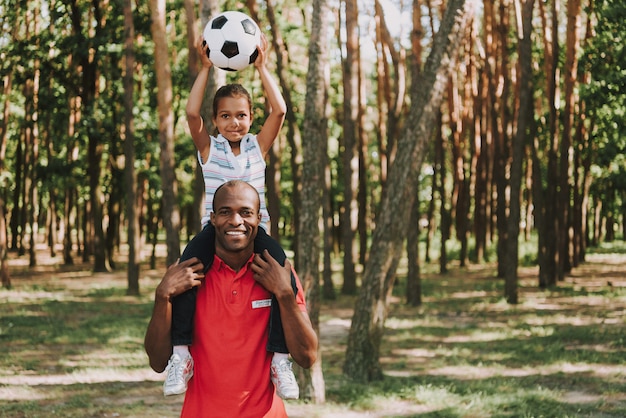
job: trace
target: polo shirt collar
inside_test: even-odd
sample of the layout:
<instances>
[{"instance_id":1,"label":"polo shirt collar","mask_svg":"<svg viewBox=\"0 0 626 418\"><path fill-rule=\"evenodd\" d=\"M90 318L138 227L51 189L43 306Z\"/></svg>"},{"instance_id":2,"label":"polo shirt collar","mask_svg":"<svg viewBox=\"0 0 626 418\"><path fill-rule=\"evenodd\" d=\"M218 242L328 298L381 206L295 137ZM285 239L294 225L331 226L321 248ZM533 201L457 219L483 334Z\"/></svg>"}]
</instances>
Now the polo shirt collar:
<instances>
[{"instance_id":1,"label":"polo shirt collar","mask_svg":"<svg viewBox=\"0 0 626 418\"><path fill-rule=\"evenodd\" d=\"M215 255L213 264L214 268L220 271L224 269L230 270L234 273L236 273L233 269L222 260L219 256ZM244 270L250 269L250 266L253 261L255 254L253 253L248 260L241 269Z\"/></svg>"}]
</instances>

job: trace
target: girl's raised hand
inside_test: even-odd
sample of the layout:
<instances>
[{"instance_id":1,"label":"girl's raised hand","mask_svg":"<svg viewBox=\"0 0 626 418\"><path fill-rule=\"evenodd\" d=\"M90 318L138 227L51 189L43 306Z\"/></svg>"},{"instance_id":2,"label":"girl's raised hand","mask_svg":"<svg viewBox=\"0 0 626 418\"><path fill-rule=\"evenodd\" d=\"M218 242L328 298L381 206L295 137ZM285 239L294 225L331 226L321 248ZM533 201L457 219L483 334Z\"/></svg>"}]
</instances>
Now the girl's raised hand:
<instances>
[{"instance_id":1,"label":"girl's raised hand","mask_svg":"<svg viewBox=\"0 0 626 418\"><path fill-rule=\"evenodd\" d=\"M266 63L266 56L267 58L266 52L268 48L268 43L267 39L263 33L261 33L260 42L258 46L257 47L258 55L255 61L254 62L255 67L259 68L265 65Z\"/></svg>"},{"instance_id":2,"label":"girl's raised hand","mask_svg":"<svg viewBox=\"0 0 626 418\"><path fill-rule=\"evenodd\" d=\"M203 67L210 68L214 65L209 58L207 53L208 45L204 39L202 35L197 38L196 44L196 48L201 60Z\"/></svg>"}]
</instances>

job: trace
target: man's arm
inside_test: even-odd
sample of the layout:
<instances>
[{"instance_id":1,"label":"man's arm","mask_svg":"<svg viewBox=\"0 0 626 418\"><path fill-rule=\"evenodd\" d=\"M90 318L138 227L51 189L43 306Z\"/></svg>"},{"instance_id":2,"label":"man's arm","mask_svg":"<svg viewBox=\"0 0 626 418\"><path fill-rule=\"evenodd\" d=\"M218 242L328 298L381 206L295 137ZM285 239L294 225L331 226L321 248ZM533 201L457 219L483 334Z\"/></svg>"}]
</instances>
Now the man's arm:
<instances>
[{"instance_id":1,"label":"man's arm","mask_svg":"<svg viewBox=\"0 0 626 418\"><path fill-rule=\"evenodd\" d=\"M196 258L192 258L181 263L177 263L169 267L155 291L155 301L152 316L147 329L144 341L144 347L149 358L149 363L153 370L159 373L165 369L172 352L171 335L172 307L171 299L200 284L203 277L203 264Z\"/></svg>"},{"instance_id":2,"label":"man's arm","mask_svg":"<svg viewBox=\"0 0 626 418\"><path fill-rule=\"evenodd\" d=\"M317 359L318 339L307 313L302 311L296 300L291 284L291 265L287 259L283 268L265 249L262 256L257 254L252 265L255 280L276 296L279 304L280 314L287 346L292 357L297 364L304 368L310 368Z\"/></svg>"}]
</instances>

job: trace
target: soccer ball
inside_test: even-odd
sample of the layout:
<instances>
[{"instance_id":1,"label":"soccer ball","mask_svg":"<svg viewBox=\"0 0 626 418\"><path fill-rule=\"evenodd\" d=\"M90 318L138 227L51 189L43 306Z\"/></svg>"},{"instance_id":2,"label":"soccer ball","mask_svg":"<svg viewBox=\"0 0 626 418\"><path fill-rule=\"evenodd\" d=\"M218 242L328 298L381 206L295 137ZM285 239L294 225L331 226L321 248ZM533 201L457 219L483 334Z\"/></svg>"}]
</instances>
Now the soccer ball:
<instances>
[{"instance_id":1,"label":"soccer ball","mask_svg":"<svg viewBox=\"0 0 626 418\"><path fill-rule=\"evenodd\" d=\"M203 33L204 39L208 45L207 54L214 65L224 70L231 71L237 71L243 69L255 61L258 55L257 47L259 44L261 36L261 32L258 26L252 18L241 12L235 11L227 11L218 15L209 21L205 27Z\"/></svg>"}]
</instances>

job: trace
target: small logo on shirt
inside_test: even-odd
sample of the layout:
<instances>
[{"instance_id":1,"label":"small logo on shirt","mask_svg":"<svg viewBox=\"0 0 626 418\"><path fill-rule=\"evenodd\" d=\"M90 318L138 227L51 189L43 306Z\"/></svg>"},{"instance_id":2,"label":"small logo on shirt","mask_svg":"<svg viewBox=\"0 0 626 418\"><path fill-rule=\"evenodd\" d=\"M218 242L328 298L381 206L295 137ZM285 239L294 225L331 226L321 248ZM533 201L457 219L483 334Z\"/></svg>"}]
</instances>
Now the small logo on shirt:
<instances>
[{"instance_id":1,"label":"small logo on shirt","mask_svg":"<svg viewBox=\"0 0 626 418\"><path fill-rule=\"evenodd\" d=\"M270 307L271 305L271 299L264 299L262 300L258 300L252 301L252 308L255 309L259 308Z\"/></svg>"}]
</instances>

